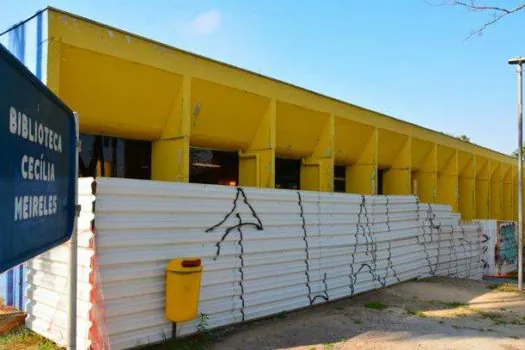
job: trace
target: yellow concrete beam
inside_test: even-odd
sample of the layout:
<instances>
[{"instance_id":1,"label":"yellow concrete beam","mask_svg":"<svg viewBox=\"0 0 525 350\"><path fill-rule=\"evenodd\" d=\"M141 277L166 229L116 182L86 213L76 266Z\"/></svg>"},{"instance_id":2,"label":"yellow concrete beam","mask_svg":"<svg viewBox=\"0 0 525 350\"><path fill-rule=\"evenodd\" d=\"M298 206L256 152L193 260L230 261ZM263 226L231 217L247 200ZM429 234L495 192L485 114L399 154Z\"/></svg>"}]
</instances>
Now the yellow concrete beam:
<instances>
[{"instance_id":1,"label":"yellow concrete beam","mask_svg":"<svg viewBox=\"0 0 525 350\"><path fill-rule=\"evenodd\" d=\"M174 99L173 106L160 140L157 140L152 143L152 180L184 182L189 182L190 168L190 139L192 118L191 105L191 77L185 76L179 90Z\"/></svg>"},{"instance_id":2,"label":"yellow concrete beam","mask_svg":"<svg viewBox=\"0 0 525 350\"><path fill-rule=\"evenodd\" d=\"M442 160L438 162L439 169L438 172L437 199L438 203L451 205L453 212L459 212L459 155L457 150L441 146L437 146L438 158Z\"/></svg>"},{"instance_id":3,"label":"yellow concrete beam","mask_svg":"<svg viewBox=\"0 0 525 350\"><path fill-rule=\"evenodd\" d=\"M489 185L490 185L489 217L492 219L502 219L503 181L501 171L501 163L496 161L490 160L490 169L491 173Z\"/></svg>"},{"instance_id":4,"label":"yellow concrete beam","mask_svg":"<svg viewBox=\"0 0 525 350\"><path fill-rule=\"evenodd\" d=\"M334 182L334 157L335 135L335 117L332 115L327 121L322 131L314 151L310 156L303 158L301 164L300 187L304 190L314 190L326 192L333 192Z\"/></svg>"},{"instance_id":5,"label":"yellow concrete beam","mask_svg":"<svg viewBox=\"0 0 525 350\"><path fill-rule=\"evenodd\" d=\"M490 217L490 163L487 158L481 157L476 156L475 160L476 164L476 219L489 219Z\"/></svg>"},{"instance_id":6,"label":"yellow concrete beam","mask_svg":"<svg viewBox=\"0 0 525 350\"><path fill-rule=\"evenodd\" d=\"M346 192L350 193L367 194L377 194L377 172L378 166L377 162L378 148L378 129L376 128L371 135L358 161L354 164L346 167Z\"/></svg>"},{"instance_id":7,"label":"yellow concrete beam","mask_svg":"<svg viewBox=\"0 0 525 350\"><path fill-rule=\"evenodd\" d=\"M460 152L459 157L462 161L465 164L459 176L459 210L463 220L472 220L476 218L476 169L474 156L466 153Z\"/></svg>"},{"instance_id":8,"label":"yellow concrete beam","mask_svg":"<svg viewBox=\"0 0 525 350\"><path fill-rule=\"evenodd\" d=\"M513 220L513 190L512 186L513 186L512 166L501 163L502 187L502 212L501 217L505 220Z\"/></svg>"},{"instance_id":9,"label":"yellow concrete beam","mask_svg":"<svg viewBox=\"0 0 525 350\"><path fill-rule=\"evenodd\" d=\"M275 160L276 138L276 100L271 100L268 105L267 111L263 116L254 139L251 145L245 152L241 151L239 153L240 158L239 163L239 182L241 186L245 186L271 188L275 188Z\"/></svg>"},{"instance_id":10,"label":"yellow concrete beam","mask_svg":"<svg viewBox=\"0 0 525 350\"><path fill-rule=\"evenodd\" d=\"M336 137L335 150L335 160L338 165L348 165L356 163L359 159L371 136L375 128L364 124L336 117L335 120L336 123L335 128Z\"/></svg>"},{"instance_id":11,"label":"yellow concrete beam","mask_svg":"<svg viewBox=\"0 0 525 350\"><path fill-rule=\"evenodd\" d=\"M411 188L412 184L411 179L411 138L406 138L402 147L398 154L396 156L391 167L384 172L383 179L383 188L384 194L399 195L404 195L411 194Z\"/></svg>"},{"instance_id":12,"label":"yellow concrete beam","mask_svg":"<svg viewBox=\"0 0 525 350\"><path fill-rule=\"evenodd\" d=\"M422 162L420 168L416 171L413 174L415 184L414 187L421 202L430 203L436 203L437 199L438 166L437 155L437 145L434 144Z\"/></svg>"}]
</instances>

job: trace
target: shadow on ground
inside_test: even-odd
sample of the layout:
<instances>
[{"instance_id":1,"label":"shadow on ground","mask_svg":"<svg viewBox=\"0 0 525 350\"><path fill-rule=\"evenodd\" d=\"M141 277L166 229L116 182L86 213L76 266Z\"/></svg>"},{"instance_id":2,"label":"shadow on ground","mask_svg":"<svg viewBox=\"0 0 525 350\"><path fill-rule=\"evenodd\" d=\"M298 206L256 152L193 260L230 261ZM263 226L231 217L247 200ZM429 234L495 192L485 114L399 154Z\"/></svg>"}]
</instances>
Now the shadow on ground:
<instances>
[{"instance_id":1,"label":"shadow on ground","mask_svg":"<svg viewBox=\"0 0 525 350\"><path fill-rule=\"evenodd\" d=\"M525 349L525 294L502 288L493 289L493 283L437 278L408 282L334 302L213 333L208 337L199 337L185 340L172 344L166 343L149 349L253 349L470 349Z\"/></svg>"}]
</instances>

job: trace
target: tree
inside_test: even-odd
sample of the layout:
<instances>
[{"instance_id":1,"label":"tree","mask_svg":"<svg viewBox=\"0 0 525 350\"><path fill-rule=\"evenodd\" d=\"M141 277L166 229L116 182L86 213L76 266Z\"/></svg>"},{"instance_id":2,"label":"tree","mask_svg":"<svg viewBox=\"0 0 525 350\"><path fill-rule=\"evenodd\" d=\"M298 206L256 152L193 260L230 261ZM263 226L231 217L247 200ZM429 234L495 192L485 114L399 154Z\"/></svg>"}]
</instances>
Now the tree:
<instances>
[{"instance_id":1,"label":"tree","mask_svg":"<svg viewBox=\"0 0 525 350\"><path fill-rule=\"evenodd\" d=\"M525 9L525 1L520 2L513 7L504 7L493 5L489 5L482 1L472 0L466 0L462 1L456 0L445 0L438 3L426 2L436 6L453 6L462 7L473 12L479 12L490 13L491 17L490 19L486 21L484 25L470 33L467 38L468 39L476 35L481 35L486 28L496 23L505 17L521 11ZM504 3L503 1L499 1L493 0L494 3Z\"/></svg>"},{"instance_id":2,"label":"tree","mask_svg":"<svg viewBox=\"0 0 525 350\"><path fill-rule=\"evenodd\" d=\"M519 154L518 149L514 151L511 155L513 157L518 158ZM522 149L524 156L525 154L525 146L524 145Z\"/></svg>"},{"instance_id":3,"label":"tree","mask_svg":"<svg viewBox=\"0 0 525 350\"><path fill-rule=\"evenodd\" d=\"M467 135L463 134L457 137L457 138L463 141L470 142L470 138Z\"/></svg>"}]
</instances>

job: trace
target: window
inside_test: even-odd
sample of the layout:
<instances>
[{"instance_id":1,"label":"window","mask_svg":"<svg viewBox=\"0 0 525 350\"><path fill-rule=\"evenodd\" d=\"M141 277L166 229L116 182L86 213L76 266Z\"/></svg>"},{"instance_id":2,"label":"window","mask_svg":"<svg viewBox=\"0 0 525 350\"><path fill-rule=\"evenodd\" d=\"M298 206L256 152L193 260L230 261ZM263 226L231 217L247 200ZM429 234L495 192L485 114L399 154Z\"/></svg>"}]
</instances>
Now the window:
<instances>
[{"instance_id":1,"label":"window","mask_svg":"<svg viewBox=\"0 0 525 350\"><path fill-rule=\"evenodd\" d=\"M301 161L288 159L276 158L275 161L275 167L276 171L275 176L275 184L276 188L291 189L295 190L300 189L300 173Z\"/></svg>"},{"instance_id":2,"label":"window","mask_svg":"<svg viewBox=\"0 0 525 350\"><path fill-rule=\"evenodd\" d=\"M346 166L335 166L334 169L334 192L342 192L342 193L346 192Z\"/></svg>"},{"instance_id":3,"label":"window","mask_svg":"<svg viewBox=\"0 0 525 350\"><path fill-rule=\"evenodd\" d=\"M383 195L384 193L384 174L386 170L384 169L378 169L377 172L377 194L379 195Z\"/></svg>"},{"instance_id":4,"label":"window","mask_svg":"<svg viewBox=\"0 0 525 350\"><path fill-rule=\"evenodd\" d=\"M143 179L151 179L151 143L148 141L131 140L106 136L97 136L81 134L82 149L79 159L79 175L83 177L113 177Z\"/></svg>"},{"instance_id":5,"label":"window","mask_svg":"<svg viewBox=\"0 0 525 350\"><path fill-rule=\"evenodd\" d=\"M239 157L237 152L228 152L192 147L190 150L190 182L194 183L213 184L236 186L238 183L239 167Z\"/></svg>"}]
</instances>

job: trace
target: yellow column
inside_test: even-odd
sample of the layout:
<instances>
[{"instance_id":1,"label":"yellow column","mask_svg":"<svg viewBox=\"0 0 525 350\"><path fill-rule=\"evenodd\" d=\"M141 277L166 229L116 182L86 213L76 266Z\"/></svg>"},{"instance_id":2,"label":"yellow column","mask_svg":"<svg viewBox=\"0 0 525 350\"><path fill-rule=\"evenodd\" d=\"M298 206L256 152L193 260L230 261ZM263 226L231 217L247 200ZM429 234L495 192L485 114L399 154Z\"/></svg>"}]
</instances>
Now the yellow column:
<instances>
[{"instance_id":1,"label":"yellow column","mask_svg":"<svg viewBox=\"0 0 525 350\"><path fill-rule=\"evenodd\" d=\"M166 181L189 182L190 156L190 139L192 118L191 111L191 78L188 76L184 76L173 106L160 140L154 141L152 147L152 179Z\"/></svg>"},{"instance_id":2,"label":"yellow column","mask_svg":"<svg viewBox=\"0 0 525 350\"><path fill-rule=\"evenodd\" d=\"M512 178L512 166L508 165L503 165L502 163L501 167L502 183L502 211L501 215L502 219L507 220L513 220L513 201Z\"/></svg>"},{"instance_id":3,"label":"yellow column","mask_svg":"<svg viewBox=\"0 0 525 350\"><path fill-rule=\"evenodd\" d=\"M359 159L355 164L346 167L346 192L350 193L367 194L377 194L377 172L378 164L377 166L378 143L378 129L375 128L367 143L367 144Z\"/></svg>"},{"instance_id":4,"label":"yellow column","mask_svg":"<svg viewBox=\"0 0 525 350\"><path fill-rule=\"evenodd\" d=\"M459 208L459 180L458 157L458 152L456 149L454 153L447 163L438 172L437 199L437 203L447 204L451 206L453 212L458 212ZM437 150L440 151L440 147L438 146Z\"/></svg>"},{"instance_id":5,"label":"yellow column","mask_svg":"<svg viewBox=\"0 0 525 350\"><path fill-rule=\"evenodd\" d=\"M239 153L239 185L244 186L271 188L275 188L275 159L276 137L276 101L272 99L269 103L268 109L263 116L254 139L249 148L245 151Z\"/></svg>"},{"instance_id":6,"label":"yellow column","mask_svg":"<svg viewBox=\"0 0 525 350\"><path fill-rule=\"evenodd\" d=\"M490 167L491 173L489 187L490 185L489 214L490 219L501 219L503 194L502 196L503 188L503 183L501 173L501 164L502 163L490 160Z\"/></svg>"},{"instance_id":7,"label":"yellow column","mask_svg":"<svg viewBox=\"0 0 525 350\"><path fill-rule=\"evenodd\" d=\"M489 161L484 160L482 164L476 156L477 171L476 178L476 219L489 219L490 186L489 185L490 179L489 175L490 171L490 166Z\"/></svg>"},{"instance_id":8,"label":"yellow column","mask_svg":"<svg viewBox=\"0 0 525 350\"><path fill-rule=\"evenodd\" d=\"M383 176L383 186L384 194L397 195L404 195L411 194L411 139L409 136L393 163L391 168L386 171Z\"/></svg>"},{"instance_id":9,"label":"yellow column","mask_svg":"<svg viewBox=\"0 0 525 350\"><path fill-rule=\"evenodd\" d=\"M309 156L302 159L301 165L300 182L300 186L302 190L313 190L327 192L333 192L334 183L334 154L335 132L335 117L330 115L322 131L318 142L313 153Z\"/></svg>"},{"instance_id":10,"label":"yellow column","mask_svg":"<svg viewBox=\"0 0 525 350\"><path fill-rule=\"evenodd\" d=\"M414 175L414 179L417 184L417 194L421 202L428 203L435 203L437 199L437 181L438 177L437 160L437 145L434 145L429 153L423 162L419 170Z\"/></svg>"},{"instance_id":11,"label":"yellow column","mask_svg":"<svg viewBox=\"0 0 525 350\"><path fill-rule=\"evenodd\" d=\"M476 180L475 173L476 175L475 159L473 155L468 161L464 168L461 172L459 176L459 210L463 220L470 220L475 219L476 215L476 192L475 190Z\"/></svg>"},{"instance_id":12,"label":"yellow column","mask_svg":"<svg viewBox=\"0 0 525 350\"><path fill-rule=\"evenodd\" d=\"M517 166L512 166L512 192L513 196L512 201L512 219L517 222L518 216L518 183L517 170Z\"/></svg>"}]
</instances>

